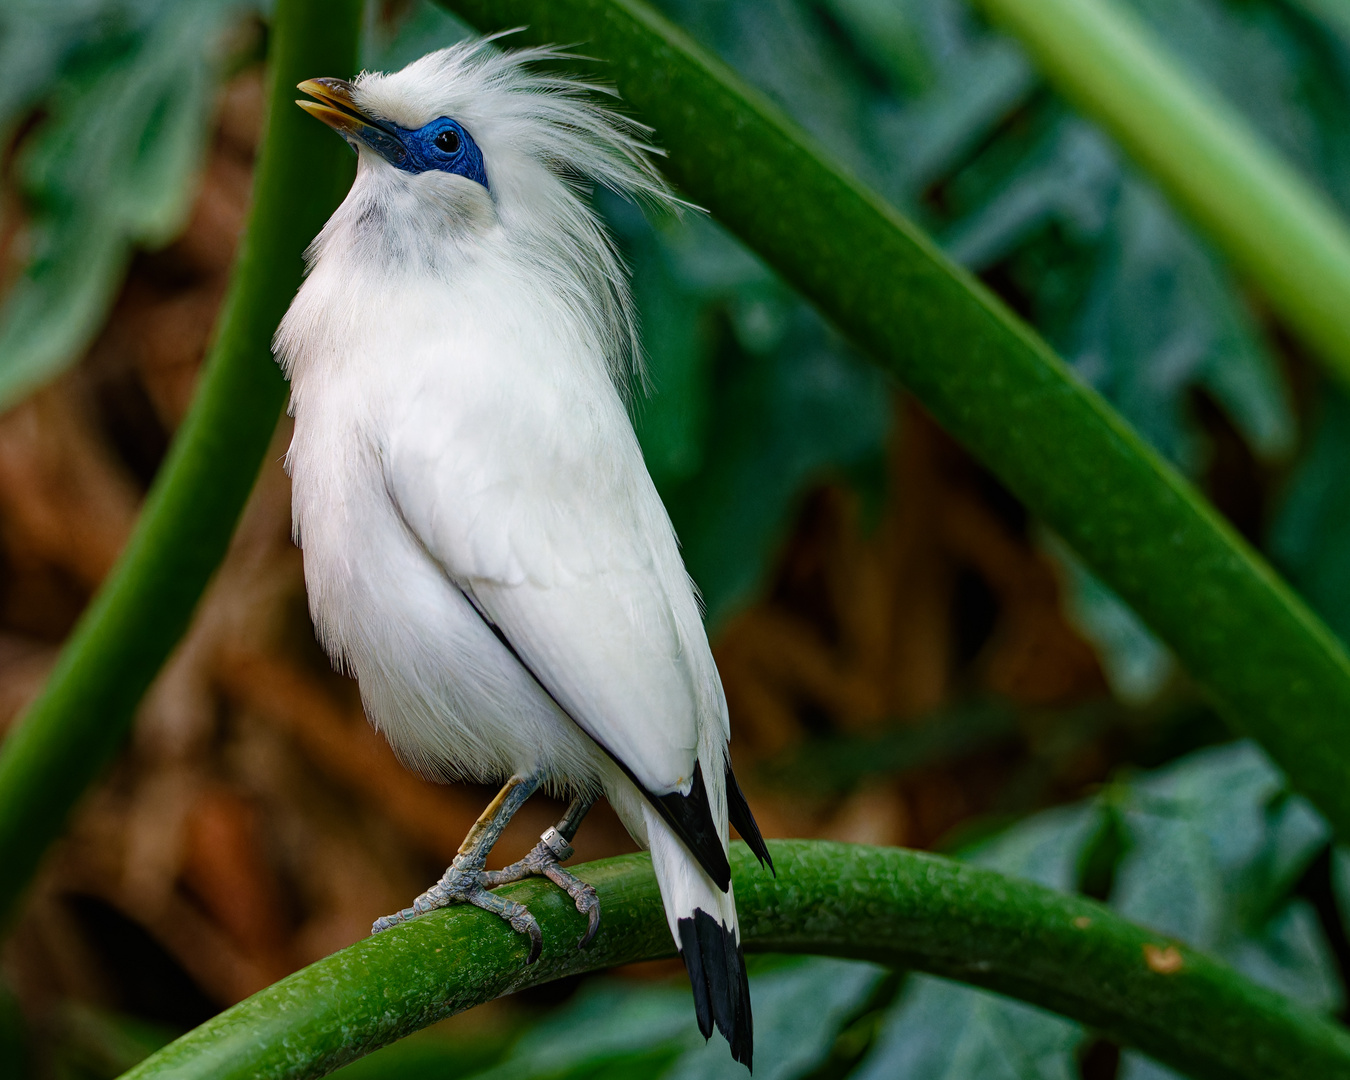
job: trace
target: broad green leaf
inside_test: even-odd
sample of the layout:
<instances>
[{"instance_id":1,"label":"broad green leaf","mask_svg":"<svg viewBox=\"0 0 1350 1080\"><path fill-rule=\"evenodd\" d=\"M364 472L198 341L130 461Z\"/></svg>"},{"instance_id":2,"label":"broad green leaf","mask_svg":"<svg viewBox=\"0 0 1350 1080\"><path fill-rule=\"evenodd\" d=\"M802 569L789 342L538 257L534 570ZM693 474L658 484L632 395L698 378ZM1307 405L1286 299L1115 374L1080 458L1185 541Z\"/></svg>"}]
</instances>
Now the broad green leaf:
<instances>
[{"instance_id":1,"label":"broad green leaf","mask_svg":"<svg viewBox=\"0 0 1350 1080\"><path fill-rule=\"evenodd\" d=\"M27 266L0 306L0 407L5 407L70 363L93 336L110 308L135 245L158 246L170 240L186 220L224 53L223 32L244 6L243 0L201 0L195 3L147 6L130 30L71 59L57 93L46 102L48 116L23 145L18 165L20 188L32 207L26 235ZM53 21L66 30L62 4L52 4ZM47 57L47 76L58 74L53 57ZM119 13L113 8L97 13L107 19Z\"/></svg>"},{"instance_id":2,"label":"broad green leaf","mask_svg":"<svg viewBox=\"0 0 1350 1080\"><path fill-rule=\"evenodd\" d=\"M1328 843L1328 828L1303 800L1287 795L1282 777L1251 743L1239 743L1191 755L1169 767L1119 782L1104 797L1034 815L963 854L977 864L1066 891L1075 890L1088 848L1097 841L1108 814L1118 819L1126 846L1115 871L1111 904L1134 920L1221 955L1249 977L1314 1009L1337 1009L1344 996L1330 951L1311 907L1289 893L1312 857ZM989 1076L1036 1080L1078 1075L1072 1057L1083 1036L1079 1026L992 995L936 979L914 977L886 1016L877 1043L857 1075L870 1079L886 1076L979 1080ZM1164 1080L1178 1075L1132 1050L1122 1058L1122 1076L1143 1080ZM1350 858L1338 864L1345 883L1350 881Z\"/></svg>"},{"instance_id":3,"label":"broad green leaf","mask_svg":"<svg viewBox=\"0 0 1350 1080\"><path fill-rule=\"evenodd\" d=\"M1093 644L1107 680L1115 696L1126 704L1143 705L1155 698L1171 677L1175 669L1174 659L1166 647L1119 597L1086 568L1070 550L1055 538L1046 535L1042 544L1060 564L1066 577L1065 612L1074 625Z\"/></svg>"},{"instance_id":4,"label":"broad green leaf","mask_svg":"<svg viewBox=\"0 0 1350 1080\"><path fill-rule=\"evenodd\" d=\"M1316 916L1304 900L1289 897L1290 890L1313 857L1329 842L1329 830L1304 802L1286 793L1284 780L1254 745L1242 742L1190 756L1129 786L1127 796L1116 804L1131 843L1117 870L1111 903L1127 917L1224 958L1250 977L1314 1009L1335 1010L1345 996Z\"/></svg>"},{"instance_id":5,"label":"broad green leaf","mask_svg":"<svg viewBox=\"0 0 1350 1080\"><path fill-rule=\"evenodd\" d=\"M997 995L927 976L911 976L901 995L887 1012L874 1046L854 1075L861 1080L881 1080L892 1077L922 1080L1065 1080L1078 1076L1073 1054L1084 1037L1080 1025ZM1075 889L1085 849L1101 827L1102 809L1091 801L1036 814L962 854L977 865L1067 892Z\"/></svg>"},{"instance_id":6,"label":"broad green leaf","mask_svg":"<svg viewBox=\"0 0 1350 1080\"><path fill-rule=\"evenodd\" d=\"M696 213L649 222L635 206L611 196L600 201L635 269L633 290L640 305L649 392L637 394L633 413L646 460L674 522L688 570L702 591L708 621L713 627L758 587L807 485L823 479L844 480L874 464L878 473L891 425L890 393L883 377L873 370L760 262L706 216Z\"/></svg>"},{"instance_id":7,"label":"broad green leaf","mask_svg":"<svg viewBox=\"0 0 1350 1080\"><path fill-rule=\"evenodd\" d=\"M1276 563L1343 640L1350 640L1350 397L1337 386L1324 386L1310 443L1292 475L1270 532L1270 547Z\"/></svg>"},{"instance_id":8,"label":"broad green leaf","mask_svg":"<svg viewBox=\"0 0 1350 1080\"><path fill-rule=\"evenodd\" d=\"M1338 377L1350 378L1350 327L1340 315L1350 301L1350 227L1331 198L1316 187L1280 147L1273 144L1207 80L1194 78L1173 53L1183 34L1158 35L1120 0L980 0L982 8L1019 36L1054 83L1109 128L1140 165L1164 185L1173 199L1260 288L1291 329L1306 341ZM1150 12L1182 10L1210 14L1201 0L1185 4L1140 3ZM1259 66L1247 55L1239 73L1242 89L1262 83Z\"/></svg>"},{"instance_id":9,"label":"broad green leaf","mask_svg":"<svg viewBox=\"0 0 1350 1080\"><path fill-rule=\"evenodd\" d=\"M584 1076L592 1070L609 1065L611 1075L640 1071L649 1076L663 1074L680 1054L702 1041L692 1021L692 996L682 987L665 984L641 987L611 981L592 983L579 992L576 999L527 1031L500 1063L482 1075L482 1080L531 1080L564 1076ZM653 1069L653 1057L659 1060L659 1068Z\"/></svg>"},{"instance_id":10,"label":"broad green leaf","mask_svg":"<svg viewBox=\"0 0 1350 1080\"><path fill-rule=\"evenodd\" d=\"M684 985L607 982L590 983L573 1001L530 1029L499 1064L481 1075L481 1080L542 1080L564 1076L581 1078L603 1069L606 1076L682 1080L738 1080L745 1075L743 1067L732 1061L720 1037L705 1043L694 1022L692 997ZM770 1080L793 1080L807 1075L825 1060L841 1028L864 1006L885 972L867 963L817 958L794 958L773 963L751 962L756 1041L755 1075Z\"/></svg>"},{"instance_id":11,"label":"broad green leaf","mask_svg":"<svg viewBox=\"0 0 1350 1080\"><path fill-rule=\"evenodd\" d=\"M1023 146L1021 137L991 153L956 184L975 188L975 201L943 236L951 255L979 271L1002 265L1028 293L1036 321L1071 360L1078 374L1110 400L1156 448L1193 476L1205 456L1187 396L1195 387L1208 391L1261 458L1282 457L1292 446L1294 423L1288 395L1272 357L1226 269L1182 225L1155 190L1122 165L1118 152L1091 126L1073 117L1048 118L1046 131Z\"/></svg>"},{"instance_id":12,"label":"broad green leaf","mask_svg":"<svg viewBox=\"0 0 1350 1080\"><path fill-rule=\"evenodd\" d=\"M1341 0L1287 0L1291 5L1306 12L1314 18L1322 22L1350 46L1350 7Z\"/></svg>"},{"instance_id":13,"label":"broad green leaf","mask_svg":"<svg viewBox=\"0 0 1350 1080\"><path fill-rule=\"evenodd\" d=\"M912 976L871 1051L852 1076L862 1080L1078 1080L1074 1052L1083 1038L1080 1026L1033 1007L997 995L928 976Z\"/></svg>"},{"instance_id":14,"label":"broad green leaf","mask_svg":"<svg viewBox=\"0 0 1350 1080\"><path fill-rule=\"evenodd\" d=\"M683 482L667 485L662 493L682 541L686 565L703 592L709 622L715 625L735 603L743 602L760 582L764 567L783 537L786 514L808 480L827 477L840 466L860 466L879 457L891 422L890 396L883 376L844 349L838 338L813 315L794 305L778 306L768 297L762 304L750 304L739 311L740 336L726 345L735 358L714 377L710 419L711 433L703 469ZM779 314L786 314L781 336L792 345L755 354L744 347L753 334L776 339Z\"/></svg>"},{"instance_id":15,"label":"broad green leaf","mask_svg":"<svg viewBox=\"0 0 1350 1080\"><path fill-rule=\"evenodd\" d=\"M1189 388L1204 388L1224 410L1258 457L1282 457L1292 448L1294 424L1289 396L1276 366L1232 280L1213 257L1180 223L1153 189L1126 175L1116 186L1092 284L1066 351L1080 374L1102 392L1156 446L1192 476L1199 472L1205 456L1187 416Z\"/></svg>"},{"instance_id":16,"label":"broad green leaf","mask_svg":"<svg viewBox=\"0 0 1350 1080\"><path fill-rule=\"evenodd\" d=\"M1347 211L1350 205L1350 70L1288 11L1288 7L1346 7L1341 0L1292 0L1288 3L1235 3L1230 0L1127 0L1182 65L1233 104L1258 132L1309 177L1320 181L1327 193Z\"/></svg>"}]
</instances>

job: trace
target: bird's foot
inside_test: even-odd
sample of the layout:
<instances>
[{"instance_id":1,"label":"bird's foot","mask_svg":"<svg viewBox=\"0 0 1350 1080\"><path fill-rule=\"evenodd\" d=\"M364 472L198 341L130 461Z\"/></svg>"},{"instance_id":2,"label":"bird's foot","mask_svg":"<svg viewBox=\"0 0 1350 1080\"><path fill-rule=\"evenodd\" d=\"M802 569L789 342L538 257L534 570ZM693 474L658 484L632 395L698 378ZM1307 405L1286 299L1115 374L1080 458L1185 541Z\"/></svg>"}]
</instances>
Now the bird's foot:
<instances>
[{"instance_id":1,"label":"bird's foot","mask_svg":"<svg viewBox=\"0 0 1350 1080\"><path fill-rule=\"evenodd\" d=\"M482 876L484 884L491 888L533 876L546 877L569 894L579 912L588 918L587 930L578 941L578 948L584 948L594 938L600 923L600 903L595 889L559 865L573 854L573 849L569 841L557 827L551 827L542 835L538 844L521 860L499 871L487 871Z\"/></svg>"},{"instance_id":2,"label":"bird's foot","mask_svg":"<svg viewBox=\"0 0 1350 1080\"><path fill-rule=\"evenodd\" d=\"M482 871L482 860L459 854L440 880L415 900L412 906L394 914L377 919L372 928L372 933L378 933L432 911L459 903L466 903L494 913L510 924L517 933L526 934L530 940L530 950L526 961L527 967L538 959L543 942L542 933L536 919L524 905L495 895L488 891L486 879L490 876Z\"/></svg>"}]
</instances>

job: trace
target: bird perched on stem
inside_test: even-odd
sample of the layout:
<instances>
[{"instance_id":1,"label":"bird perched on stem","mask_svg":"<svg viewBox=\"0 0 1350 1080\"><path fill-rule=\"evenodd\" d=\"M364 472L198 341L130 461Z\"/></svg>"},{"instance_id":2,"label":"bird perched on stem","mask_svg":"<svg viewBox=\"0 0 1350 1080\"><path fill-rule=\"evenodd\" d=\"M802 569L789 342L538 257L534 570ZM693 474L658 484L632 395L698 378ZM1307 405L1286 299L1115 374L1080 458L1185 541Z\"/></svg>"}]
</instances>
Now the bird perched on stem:
<instances>
[{"instance_id":1,"label":"bird perched on stem","mask_svg":"<svg viewBox=\"0 0 1350 1080\"><path fill-rule=\"evenodd\" d=\"M312 616L329 655L358 677L366 710L405 762L432 776L507 783L473 828L446 874L407 909L378 921L376 932L442 906L464 902L495 912L530 939L529 963L540 954L541 932L529 910L488 890L539 873L568 891L594 935L601 916L595 891L562 867L584 813L601 793L652 858L670 929L688 969L701 1031L721 1030L737 1060L751 1064L753 1024L727 855L729 822L765 862L769 856L729 765L727 705L673 530L643 460L624 402L639 362L636 322L624 265L587 199L588 182L667 205L677 202L653 166L645 129L599 103L596 87L535 68L564 55L545 48L504 53L482 40L432 53L396 73L307 81L302 106L349 141L360 157L355 185L309 251L310 271L276 335L275 351L292 385L294 435L287 460ZM572 799L564 817L524 860L502 871L485 872L485 858L512 815L540 787Z\"/></svg>"}]
</instances>

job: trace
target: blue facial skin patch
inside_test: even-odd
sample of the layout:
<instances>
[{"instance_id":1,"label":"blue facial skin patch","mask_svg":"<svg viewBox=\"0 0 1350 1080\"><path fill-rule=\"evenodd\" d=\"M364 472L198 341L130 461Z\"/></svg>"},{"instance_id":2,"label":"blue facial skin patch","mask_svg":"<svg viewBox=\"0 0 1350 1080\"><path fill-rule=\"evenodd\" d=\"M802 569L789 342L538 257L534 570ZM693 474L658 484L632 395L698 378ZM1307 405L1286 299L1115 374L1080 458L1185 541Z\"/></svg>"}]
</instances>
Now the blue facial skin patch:
<instances>
[{"instance_id":1,"label":"blue facial skin patch","mask_svg":"<svg viewBox=\"0 0 1350 1080\"><path fill-rule=\"evenodd\" d=\"M485 187L489 187L481 150L463 126L446 116L432 121L419 129L411 130L389 125L391 134L395 133L402 144L403 154L385 152L385 147L371 146L398 168L416 174L434 170L460 175Z\"/></svg>"}]
</instances>

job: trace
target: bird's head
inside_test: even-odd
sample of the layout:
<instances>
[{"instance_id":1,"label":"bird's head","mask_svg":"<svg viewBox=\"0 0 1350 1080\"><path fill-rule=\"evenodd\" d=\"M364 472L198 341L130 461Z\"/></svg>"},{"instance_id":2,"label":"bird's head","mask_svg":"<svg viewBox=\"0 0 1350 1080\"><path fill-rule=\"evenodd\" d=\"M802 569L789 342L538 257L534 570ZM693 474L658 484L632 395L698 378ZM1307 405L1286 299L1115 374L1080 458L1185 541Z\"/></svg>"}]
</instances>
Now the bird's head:
<instances>
[{"instance_id":1,"label":"bird's head","mask_svg":"<svg viewBox=\"0 0 1350 1080\"><path fill-rule=\"evenodd\" d=\"M648 129L601 103L602 87L536 69L538 63L571 57L548 48L502 51L489 38L464 42L430 54L393 73L365 72L354 81L317 77L299 85L312 99L297 104L341 135L357 150L360 161L356 190L379 199L387 223L399 220L398 205L419 218L412 204L427 203L432 214L472 227L501 222L546 228L574 221L578 179L592 180L622 193L675 202L651 160Z\"/></svg>"},{"instance_id":2,"label":"bird's head","mask_svg":"<svg viewBox=\"0 0 1350 1080\"><path fill-rule=\"evenodd\" d=\"M297 102L301 107L345 138L358 150L367 150L392 167L412 175L435 171L458 176L489 189L482 151L462 123L448 116L439 116L410 128L381 115L370 106L362 103L367 97L355 84L337 78L316 78L300 83L298 88L317 100ZM418 111L411 107L399 112L417 117Z\"/></svg>"},{"instance_id":3,"label":"bird's head","mask_svg":"<svg viewBox=\"0 0 1350 1080\"><path fill-rule=\"evenodd\" d=\"M445 281L470 270L479 257L517 265L539 280L548 279L568 305L584 310L616 372L625 368L624 356L637 354L636 324L623 263L587 196L590 181L650 203L680 206L654 165L648 129L604 103L611 90L539 68L553 61L576 58L549 48L502 51L491 38L463 42L430 54L393 73L366 72L353 81L316 77L299 85L313 99L297 103L348 141L358 151L358 174L350 194L309 251L310 266L318 268L331 256L348 288L355 280L396 282L403 273L431 274Z\"/></svg>"}]
</instances>

